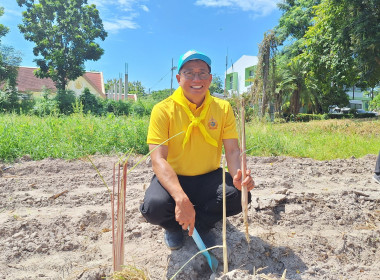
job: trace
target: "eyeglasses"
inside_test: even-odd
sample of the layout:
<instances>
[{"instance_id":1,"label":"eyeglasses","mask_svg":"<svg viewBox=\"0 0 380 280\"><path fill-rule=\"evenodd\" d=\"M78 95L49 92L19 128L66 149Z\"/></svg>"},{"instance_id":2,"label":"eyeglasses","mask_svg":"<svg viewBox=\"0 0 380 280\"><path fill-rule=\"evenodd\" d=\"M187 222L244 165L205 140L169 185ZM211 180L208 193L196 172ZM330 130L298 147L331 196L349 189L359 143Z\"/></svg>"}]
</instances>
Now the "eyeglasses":
<instances>
[{"instance_id":1,"label":"eyeglasses","mask_svg":"<svg viewBox=\"0 0 380 280\"><path fill-rule=\"evenodd\" d=\"M205 72L198 72L186 71L182 71L181 74L183 74L184 77L189 80L194 80L197 73L199 79L204 80L208 79L210 74L211 73Z\"/></svg>"}]
</instances>

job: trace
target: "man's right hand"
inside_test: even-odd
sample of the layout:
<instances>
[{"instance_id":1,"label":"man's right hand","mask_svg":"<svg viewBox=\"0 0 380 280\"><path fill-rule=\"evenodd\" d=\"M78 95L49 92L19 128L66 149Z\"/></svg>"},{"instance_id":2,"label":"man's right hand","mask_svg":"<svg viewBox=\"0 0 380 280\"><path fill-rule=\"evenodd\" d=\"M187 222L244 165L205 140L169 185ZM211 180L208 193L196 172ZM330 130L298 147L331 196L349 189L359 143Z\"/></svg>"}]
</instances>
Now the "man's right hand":
<instances>
[{"instance_id":1,"label":"man's right hand","mask_svg":"<svg viewBox=\"0 0 380 280\"><path fill-rule=\"evenodd\" d=\"M183 230L189 230L189 236L192 236L194 228L195 222L195 210L193 205L187 196L186 195L176 200L175 215L176 221L181 225Z\"/></svg>"},{"instance_id":2,"label":"man's right hand","mask_svg":"<svg viewBox=\"0 0 380 280\"><path fill-rule=\"evenodd\" d=\"M162 185L169 193L173 198L176 204L175 211L175 219L182 227L185 230L189 229L189 235L190 237L193 233L195 221L195 211L193 205L187 196L184 192L179 182L177 175L167 161L168 151L168 146L163 145L159 146L150 144L149 148L151 152L151 156L153 169L158 179Z\"/></svg>"}]
</instances>

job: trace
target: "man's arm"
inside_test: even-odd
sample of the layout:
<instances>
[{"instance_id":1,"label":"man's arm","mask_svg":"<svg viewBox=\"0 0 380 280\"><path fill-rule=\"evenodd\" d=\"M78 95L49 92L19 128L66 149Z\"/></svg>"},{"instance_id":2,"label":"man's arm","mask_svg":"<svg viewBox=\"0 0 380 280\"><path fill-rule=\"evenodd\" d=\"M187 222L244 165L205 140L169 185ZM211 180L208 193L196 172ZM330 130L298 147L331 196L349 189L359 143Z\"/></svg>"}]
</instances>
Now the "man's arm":
<instances>
[{"instance_id":1,"label":"man's arm","mask_svg":"<svg viewBox=\"0 0 380 280\"><path fill-rule=\"evenodd\" d=\"M195 221L195 212L194 207L188 197L183 190L180 184L177 176L175 172L172 168L167 161L168 151L168 146L162 145L156 148L159 145L154 145L150 144L149 147L150 150L156 149L151 153L152 164L153 170L157 177L159 181L172 197L176 203L175 212L175 219L182 227L186 231L189 227L189 236L191 236L193 232Z\"/></svg>"},{"instance_id":2,"label":"man's arm","mask_svg":"<svg viewBox=\"0 0 380 280\"><path fill-rule=\"evenodd\" d=\"M243 185L247 186L248 191L252 190L255 186L254 182L250 174L252 172L249 170L247 170L245 179L242 183L242 179L241 162L240 151L237 139L224 139L223 141L225 152L226 159L229 173L233 179L233 183L235 187L239 190L241 190L241 186Z\"/></svg>"}]
</instances>

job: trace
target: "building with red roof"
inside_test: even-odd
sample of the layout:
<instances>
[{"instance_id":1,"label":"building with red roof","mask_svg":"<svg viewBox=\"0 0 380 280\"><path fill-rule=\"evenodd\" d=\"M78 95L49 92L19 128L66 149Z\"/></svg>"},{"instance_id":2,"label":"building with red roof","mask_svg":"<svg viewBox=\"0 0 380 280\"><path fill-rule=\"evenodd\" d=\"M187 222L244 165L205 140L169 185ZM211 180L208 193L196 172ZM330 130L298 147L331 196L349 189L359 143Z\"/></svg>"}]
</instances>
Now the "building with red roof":
<instances>
[{"instance_id":1,"label":"building with red roof","mask_svg":"<svg viewBox=\"0 0 380 280\"><path fill-rule=\"evenodd\" d=\"M30 93L41 93L45 87L45 89L49 89L53 92L56 92L57 90L53 81L49 78L45 78L41 79L35 76L34 71L38 68L34 67L19 67L18 70L17 84L17 88L19 92ZM101 98L106 98L105 90L104 85L103 72L85 72L83 76L79 77L74 81L69 81L66 89L74 91L77 96L81 95L86 86L90 91L90 92Z\"/></svg>"}]
</instances>

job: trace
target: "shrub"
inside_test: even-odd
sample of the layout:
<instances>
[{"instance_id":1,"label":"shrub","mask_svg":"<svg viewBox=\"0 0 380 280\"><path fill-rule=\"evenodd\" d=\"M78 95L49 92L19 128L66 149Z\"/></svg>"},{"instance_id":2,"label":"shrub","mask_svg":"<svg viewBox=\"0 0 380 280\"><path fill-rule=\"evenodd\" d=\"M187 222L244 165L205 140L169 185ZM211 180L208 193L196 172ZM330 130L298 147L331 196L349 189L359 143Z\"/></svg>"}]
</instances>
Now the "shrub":
<instances>
[{"instance_id":1,"label":"shrub","mask_svg":"<svg viewBox=\"0 0 380 280\"><path fill-rule=\"evenodd\" d=\"M327 114L329 120L330 119L350 119L354 118L354 115L350 113L346 114L329 114L331 113Z\"/></svg>"},{"instance_id":2,"label":"shrub","mask_svg":"<svg viewBox=\"0 0 380 280\"><path fill-rule=\"evenodd\" d=\"M60 113L67 115L70 115L72 112L73 114L73 104L75 104L76 97L75 96L74 92L70 90L59 90L54 98L54 99L58 104L58 106Z\"/></svg>"},{"instance_id":3,"label":"shrub","mask_svg":"<svg viewBox=\"0 0 380 280\"><path fill-rule=\"evenodd\" d=\"M324 119L325 116L321 114L297 114L295 117L295 121L300 122L308 122L312 120L320 120Z\"/></svg>"},{"instance_id":4,"label":"shrub","mask_svg":"<svg viewBox=\"0 0 380 280\"><path fill-rule=\"evenodd\" d=\"M39 98L35 100L35 102L34 106L31 111L32 114L39 116L45 116L59 113L59 110L58 103L55 99L51 99L47 98L43 97L45 98Z\"/></svg>"},{"instance_id":5,"label":"shrub","mask_svg":"<svg viewBox=\"0 0 380 280\"><path fill-rule=\"evenodd\" d=\"M109 99L105 99L107 100L101 100L101 104L103 108L103 110L102 108L103 114L109 113L113 113L115 116L119 116L123 115L127 116L130 114L131 110L131 102L129 101L117 101Z\"/></svg>"},{"instance_id":6,"label":"shrub","mask_svg":"<svg viewBox=\"0 0 380 280\"><path fill-rule=\"evenodd\" d=\"M132 109L133 113L134 114L140 117L144 116L145 114L145 107L141 100L137 100L139 101L133 103L132 105Z\"/></svg>"},{"instance_id":7,"label":"shrub","mask_svg":"<svg viewBox=\"0 0 380 280\"><path fill-rule=\"evenodd\" d=\"M10 84L5 84L5 86L0 91L0 110L3 112L11 112L16 111L14 112L19 112L20 106L19 98L19 94L15 87L8 85Z\"/></svg>"},{"instance_id":8,"label":"shrub","mask_svg":"<svg viewBox=\"0 0 380 280\"><path fill-rule=\"evenodd\" d=\"M380 94L378 94L378 96L377 94L369 104L369 110L380 111Z\"/></svg>"},{"instance_id":9,"label":"shrub","mask_svg":"<svg viewBox=\"0 0 380 280\"><path fill-rule=\"evenodd\" d=\"M358 114L355 114L354 117L357 118L375 118L376 116L375 114L371 113L362 113Z\"/></svg>"},{"instance_id":10,"label":"shrub","mask_svg":"<svg viewBox=\"0 0 380 280\"><path fill-rule=\"evenodd\" d=\"M20 110L20 114L23 113L27 113L32 112L34 107L36 103L35 99L33 98L32 94L22 94L21 97Z\"/></svg>"},{"instance_id":11,"label":"shrub","mask_svg":"<svg viewBox=\"0 0 380 280\"><path fill-rule=\"evenodd\" d=\"M97 97L93 94L92 94L88 88L85 88L81 96L79 97L80 101L83 105L83 111L84 113L88 113L90 112L94 114L95 115L101 115L103 110L103 107L101 103Z\"/></svg>"}]
</instances>

